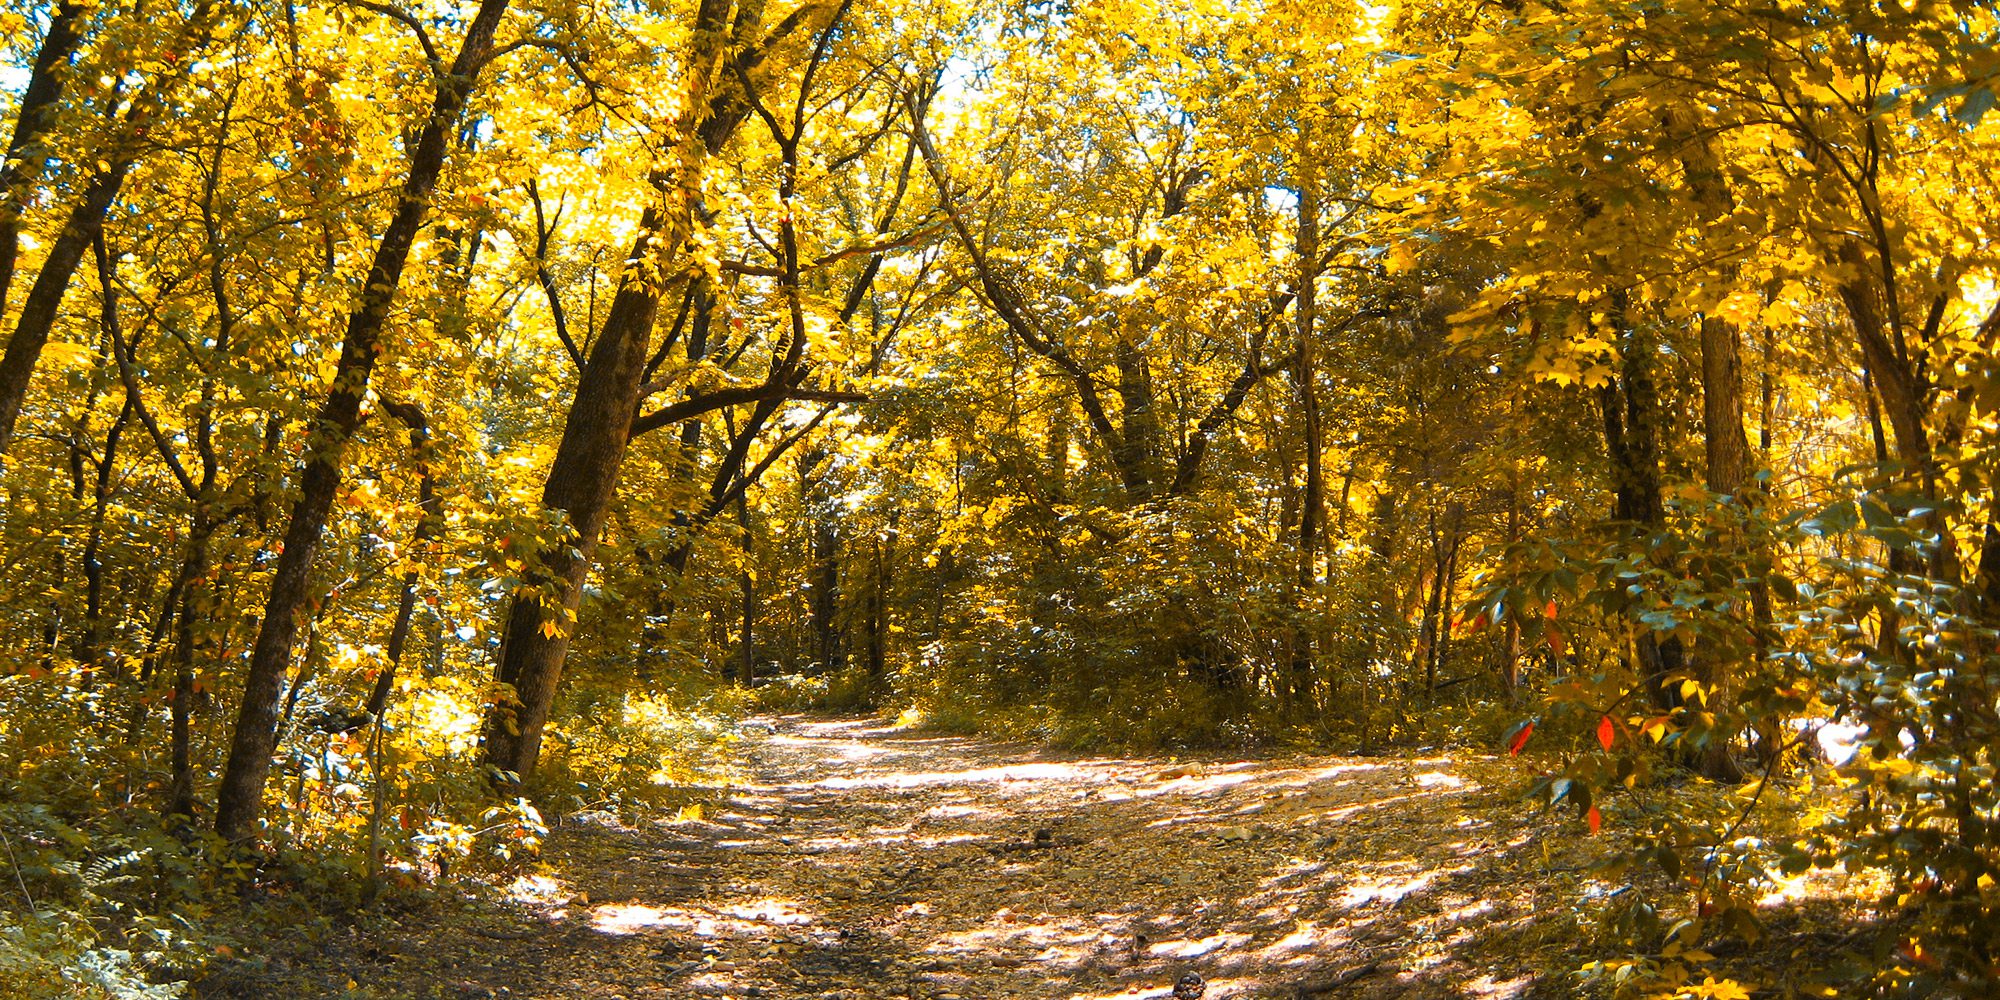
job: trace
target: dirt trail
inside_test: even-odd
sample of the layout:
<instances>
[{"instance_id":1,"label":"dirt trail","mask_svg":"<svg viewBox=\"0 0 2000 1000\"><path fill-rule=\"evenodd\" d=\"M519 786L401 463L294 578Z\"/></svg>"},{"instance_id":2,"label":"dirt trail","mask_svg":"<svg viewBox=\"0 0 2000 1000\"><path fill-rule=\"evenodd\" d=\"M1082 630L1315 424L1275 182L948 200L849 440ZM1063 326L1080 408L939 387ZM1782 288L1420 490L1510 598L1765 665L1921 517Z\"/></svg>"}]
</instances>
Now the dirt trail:
<instances>
[{"instance_id":1,"label":"dirt trail","mask_svg":"<svg viewBox=\"0 0 2000 1000\"><path fill-rule=\"evenodd\" d=\"M552 875L521 881L513 923L469 929L440 928L383 946L357 985L379 995L653 1000L702 996L832 1000L1168 997L1176 980L1191 972L1207 980L1205 998L1571 996L1560 974L1536 976L1525 964L1551 949L1549 911L1571 893L1543 877L1550 860L1534 836L1549 818L1513 819L1508 765L1485 758L1332 758L1145 760L1068 757L989 741L901 732L874 722L789 717L754 726L746 751L749 774L706 819L628 828L609 821L563 828L545 855Z\"/></svg>"}]
</instances>

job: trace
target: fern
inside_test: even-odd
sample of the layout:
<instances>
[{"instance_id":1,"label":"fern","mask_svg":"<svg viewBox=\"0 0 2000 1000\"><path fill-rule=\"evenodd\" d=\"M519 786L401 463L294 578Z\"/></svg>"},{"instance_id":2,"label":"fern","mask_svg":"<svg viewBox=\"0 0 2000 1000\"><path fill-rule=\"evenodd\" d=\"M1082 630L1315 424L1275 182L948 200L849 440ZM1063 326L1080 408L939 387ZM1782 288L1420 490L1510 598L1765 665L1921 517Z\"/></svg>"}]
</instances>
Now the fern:
<instances>
[{"instance_id":1,"label":"fern","mask_svg":"<svg viewBox=\"0 0 2000 1000\"><path fill-rule=\"evenodd\" d=\"M84 982L101 989L115 1000L177 1000L182 997L189 984L184 981L161 984L149 984L131 952L119 949L99 948L83 952L74 962L74 970Z\"/></svg>"},{"instance_id":2,"label":"fern","mask_svg":"<svg viewBox=\"0 0 2000 1000\"><path fill-rule=\"evenodd\" d=\"M110 886L133 881L137 876L119 871L141 861L145 853L137 850L129 850L122 853L99 858L82 867L77 873L85 892L93 892Z\"/></svg>"}]
</instances>

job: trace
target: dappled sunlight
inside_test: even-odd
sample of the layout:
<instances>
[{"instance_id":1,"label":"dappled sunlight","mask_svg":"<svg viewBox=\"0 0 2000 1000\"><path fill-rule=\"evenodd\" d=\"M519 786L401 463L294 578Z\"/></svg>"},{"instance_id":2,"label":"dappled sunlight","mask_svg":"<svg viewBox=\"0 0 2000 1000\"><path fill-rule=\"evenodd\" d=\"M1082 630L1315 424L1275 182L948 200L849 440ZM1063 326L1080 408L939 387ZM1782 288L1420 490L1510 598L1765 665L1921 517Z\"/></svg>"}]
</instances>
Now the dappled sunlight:
<instances>
[{"instance_id":1,"label":"dappled sunlight","mask_svg":"<svg viewBox=\"0 0 2000 1000\"><path fill-rule=\"evenodd\" d=\"M962 805L940 805L926 810L921 814L924 819L935 820L960 819L983 815L990 815L992 811L972 806Z\"/></svg>"},{"instance_id":2,"label":"dappled sunlight","mask_svg":"<svg viewBox=\"0 0 2000 1000\"><path fill-rule=\"evenodd\" d=\"M1376 901L1397 902L1408 896L1425 890L1440 876L1469 870L1469 865L1451 869L1424 871L1406 879L1384 878L1368 879L1348 888L1341 898L1341 902L1350 908L1359 907Z\"/></svg>"},{"instance_id":3,"label":"dappled sunlight","mask_svg":"<svg viewBox=\"0 0 2000 1000\"><path fill-rule=\"evenodd\" d=\"M1256 812L1271 814L1273 818L1288 819L1298 823L1339 821L1386 807L1427 796L1462 794L1470 789L1453 787L1437 791L1409 792L1384 796L1365 801L1321 806L1306 801L1284 800L1278 808L1264 802ZM1156 828L1176 827L1212 821L1214 817L1198 811L1189 811L1161 818L1149 824ZM1227 815L1254 815L1247 810Z\"/></svg>"},{"instance_id":4,"label":"dappled sunlight","mask_svg":"<svg viewBox=\"0 0 2000 1000\"><path fill-rule=\"evenodd\" d=\"M1327 951L1349 945L1353 939L1349 929L1307 920L1297 920L1290 932L1245 956L1245 965L1268 967L1286 967L1302 963L1319 964Z\"/></svg>"},{"instance_id":5,"label":"dappled sunlight","mask_svg":"<svg viewBox=\"0 0 2000 1000\"><path fill-rule=\"evenodd\" d=\"M1518 934L1532 901L1489 888L1493 867L1528 859L1516 849L1530 841L1507 818L1469 809L1486 782L1450 761L1310 759L1171 762L1057 758L1030 749L813 724L769 739L755 783L735 788L704 817L649 828L676 838L666 860L637 847L644 830L591 830L608 858L650 859L658 893L642 877L602 886L543 877L521 880L519 898L569 910L596 942L653 942L667 958L659 993L624 990L626 997L731 996L816 999L837 992L794 987L817 976L874 984L846 998L1167 998L1177 977L1195 971L1209 982L1208 999L1290 995L1299 985L1351 974L1366 984L1333 995L1516 997L1519 976L1476 981L1478 952L1493 934Z\"/></svg>"},{"instance_id":6,"label":"dappled sunlight","mask_svg":"<svg viewBox=\"0 0 2000 1000\"><path fill-rule=\"evenodd\" d=\"M1172 940L1153 943L1147 949L1147 954L1153 957L1185 960L1203 957L1225 949L1239 948L1253 940L1250 934L1225 932L1215 934L1196 940Z\"/></svg>"},{"instance_id":7,"label":"dappled sunlight","mask_svg":"<svg viewBox=\"0 0 2000 1000\"><path fill-rule=\"evenodd\" d=\"M1527 995L1534 982L1533 975L1520 975L1500 981L1492 976L1482 976L1466 984L1465 991L1467 996L1481 1000L1517 1000Z\"/></svg>"},{"instance_id":8,"label":"dappled sunlight","mask_svg":"<svg viewBox=\"0 0 2000 1000\"><path fill-rule=\"evenodd\" d=\"M663 908L634 904L610 904L593 908L591 915L591 927L602 934L627 935L667 927L690 927L690 922L681 914L671 914Z\"/></svg>"},{"instance_id":9,"label":"dappled sunlight","mask_svg":"<svg viewBox=\"0 0 2000 1000\"><path fill-rule=\"evenodd\" d=\"M529 875L520 877L507 887L506 895L511 901L532 906L548 907L566 901L570 894L568 888L562 880L546 875Z\"/></svg>"},{"instance_id":10,"label":"dappled sunlight","mask_svg":"<svg viewBox=\"0 0 2000 1000\"><path fill-rule=\"evenodd\" d=\"M591 929L603 934L623 936L666 930L678 931L699 938L747 938L768 935L773 928L805 926L815 922L815 917L801 909L795 901L780 899L760 899L708 908L677 906L657 906L634 902L601 904L591 908L589 914Z\"/></svg>"},{"instance_id":11,"label":"dappled sunlight","mask_svg":"<svg viewBox=\"0 0 2000 1000\"><path fill-rule=\"evenodd\" d=\"M837 777L811 782L809 786L837 789L883 788L888 789L906 789L938 786L1016 782L1041 782L1108 781L1108 777L1084 765L1057 763L1026 763L959 771L902 771L863 777Z\"/></svg>"},{"instance_id":12,"label":"dappled sunlight","mask_svg":"<svg viewBox=\"0 0 2000 1000\"><path fill-rule=\"evenodd\" d=\"M793 844L801 853L822 856L855 852L871 847L903 847L919 849L987 841L990 837L978 834L958 833L939 835L918 835L895 833L884 833L875 835L846 835L797 840ZM740 844L736 846L753 846Z\"/></svg>"},{"instance_id":13,"label":"dappled sunlight","mask_svg":"<svg viewBox=\"0 0 2000 1000\"><path fill-rule=\"evenodd\" d=\"M1389 765L1372 762L1341 763L1309 768L1291 768L1265 772L1264 777L1265 783L1277 788L1314 786L1347 776L1387 770Z\"/></svg>"},{"instance_id":14,"label":"dappled sunlight","mask_svg":"<svg viewBox=\"0 0 2000 1000\"><path fill-rule=\"evenodd\" d=\"M845 762L863 761L886 757L904 756L906 752L895 749L850 742L844 742L821 748L825 752L830 753ZM803 744L808 741L796 737L774 736L770 739L775 743Z\"/></svg>"},{"instance_id":15,"label":"dappled sunlight","mask_svg":"<svg viewBox=\"0 0 2000 1000\"><path fill-rule=\"evenodd\" d=\"M946 934L933 939L923 950L933 954L983 954L999 951L1030 951L1035 953L1037 961L1059 962L1065 957L1080 957L1088 947L1105 939L1105 932L1096 923L1044 913L1018 917L1003 910L984 926Z\"/></svg>"},{"instance_id":16,"label":"dappled sunlight","mask_svg":"<svg viewBox=\"0 0 2000 1000\"><path fill-rule=\"evenodd\" d=\"M719 913L741 920L777 925L807 924L814 920L811 916L799 911L796 903L786 900L768 899L721 907Z\"/></svg>"}]
</instances>

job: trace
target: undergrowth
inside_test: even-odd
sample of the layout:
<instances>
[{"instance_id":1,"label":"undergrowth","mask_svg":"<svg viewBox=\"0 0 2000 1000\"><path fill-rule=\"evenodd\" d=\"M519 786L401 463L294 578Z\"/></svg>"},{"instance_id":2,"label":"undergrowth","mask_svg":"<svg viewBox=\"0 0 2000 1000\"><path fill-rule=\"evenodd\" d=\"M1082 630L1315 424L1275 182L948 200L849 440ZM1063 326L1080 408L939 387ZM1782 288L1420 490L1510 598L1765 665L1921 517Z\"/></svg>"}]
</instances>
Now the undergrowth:
<instances>
[{"instance_id":1,"label":"undergrowth","mask_svg":"<svg viewBox=\"0 0 2000 1000\"><path fill-rule=\"evenodd\" d=\"M434 897L483 892L528 870L553 822L543 817L600 809L629 819L672 814L728 782L735 721L749 700L730 690L670 696L578 689L564 722L552 728L544 771L526 792L496 794L476 765L481 688L444 677L409 681L377 730L366 724L345 732L298 724L269 786L263 850L232 849L207 832L206 816L161 815L170 778L159 741L126 736L152 724L157 707L16 677L0 678L0 995L21 1000L163 1000L188 994L190 984L221 970L250 983L287 950L313 952L338 927L363 927L384 907L408 907Z\"/></svg>"}]
</instances>

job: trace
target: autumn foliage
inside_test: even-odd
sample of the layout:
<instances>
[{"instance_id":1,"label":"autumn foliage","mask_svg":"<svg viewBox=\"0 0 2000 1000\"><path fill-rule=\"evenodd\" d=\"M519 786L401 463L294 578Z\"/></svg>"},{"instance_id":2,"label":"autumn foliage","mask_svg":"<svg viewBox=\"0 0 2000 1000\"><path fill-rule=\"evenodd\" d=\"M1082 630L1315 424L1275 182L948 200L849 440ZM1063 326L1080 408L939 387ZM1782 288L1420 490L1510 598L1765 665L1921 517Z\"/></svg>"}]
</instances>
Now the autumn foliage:
<instances>
[{"instance_id":1,"label":"autumn foliage","mask_svg":"<svg viewBox=\"0 0 2000 1000\"><path fill-rule=\"evenodd\" d=\"M198 974L199 941L139 947L157 912L320 864L365 875L341 906L531 852L553 811L673 808L751 705L900 710L934 725L1131 748L1308 743L1349 751L1442 740L1521 756L1552 824L1597 835L1596 872L1633 887L1607 913L1629 958L1593 967L1609 988L1677 996L1742 996L1703 945L1766 935L1772 888L1833 870L1880 879L1888 899L1854 900L1883 940L1847 988L1985 995L2000 941L2000 515L2000 272L1994 227L1996 15L1967 3L1447 2L671 3L52 3L0 13L10 145L0 179L0 824L17 848L0 967L28 953L39 990L111 993ZM1818 738L1846 726L1853 753L1829 763Z\"/></svg>"}]
</instances>

